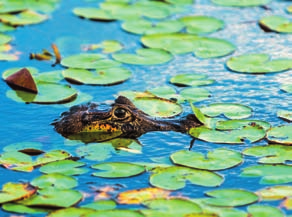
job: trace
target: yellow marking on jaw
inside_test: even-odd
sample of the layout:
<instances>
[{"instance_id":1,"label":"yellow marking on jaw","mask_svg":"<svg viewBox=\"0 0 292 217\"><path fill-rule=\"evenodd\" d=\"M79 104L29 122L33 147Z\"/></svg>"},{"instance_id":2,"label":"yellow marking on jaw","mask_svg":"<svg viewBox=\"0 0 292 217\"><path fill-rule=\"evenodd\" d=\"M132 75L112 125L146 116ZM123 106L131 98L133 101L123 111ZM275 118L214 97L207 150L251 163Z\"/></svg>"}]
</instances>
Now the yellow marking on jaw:
<instances>
[{"instance_id":1,"label":"yellow marking on jaw","mask_svg":"<svg viewBox=\"0 0 292 217\"><path fill-rule=\"evenodd\" d=\"M105 132L109 133L118 132L120 131L121 133L121 130L115 127L114 127L111 125L105 123L101 123L97 124L95 123L91 123L93 124L84 127L81 132Z\"/></svg>"}]
</instances>

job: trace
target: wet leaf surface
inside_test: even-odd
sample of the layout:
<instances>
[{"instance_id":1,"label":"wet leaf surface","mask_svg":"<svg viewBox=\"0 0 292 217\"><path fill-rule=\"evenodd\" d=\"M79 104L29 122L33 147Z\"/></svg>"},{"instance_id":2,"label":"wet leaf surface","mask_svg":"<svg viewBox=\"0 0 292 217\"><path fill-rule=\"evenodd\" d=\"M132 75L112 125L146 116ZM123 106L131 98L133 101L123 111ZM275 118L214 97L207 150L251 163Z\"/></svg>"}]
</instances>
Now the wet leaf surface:
<instances>
[{"instance_id":1,"label":"wet leaf surface","mask_svg":"<svg viewBox=\"0 0 292 217\"><path fill-rule=\"evenodd\" d=\"M31 184L39 189L46 189L50 188L59 189L70 189L75 187L78 185L77 180L72 177L57 173L50 173L52 174L48 174L37 177L31 181Z\"/></svg>"},{"instance_id":2,"label":"wet leaf surface","mask_svg":"<svg viewBox=\"0 0 292 217\"><path fill-rule=\"evenodd\" d=\"M288 185L280 185L282 186L276 185L278 186L267 187L263 189L258 190L256 193L263 201L277 200L281 200L286 198L288 197L292 197L292 186Z\"/></svg>"},{"instance_id":3,"label":"wet leaf surface","mask_svg":"<svg viewBox=\"0 0 292 217\"><path fill-rule=\"evenodd\" d=\"M288 125L284 125L280 126L276 126L270 129L267 133L267 137L268 141L276 143L284 144L288 144L286 145L292 144L291 132L292 126Z\"/></svg>"},{"instance_id":4,"label":"wet leaf surface","mask_svg":"<svg viewBox=\"0 0 292 217\"><path fill-rule=\"evenodd\" d=\"M40 167L40 171L47 174L58 173L69 176L72 175L79 175L88 172L88 169L84 168L79 168L85 165L85 163L73 161L71 160L60 160L60 161L49 163Z\"/></svg>"},{"instance_id":5,"label":"wet leaf surface","mask_svg":"<svg viewBox=\"0 0 292 217\"><path fill-rule=\"evenodd\" d=\"M208 85L214 83L215 81L211 79L207 79L207 76L202 74L190 73L186 74L180 74L175 76L170 79L170 83L174 84L178 86L199 86Z\"/></svg>"},{"instance_id":6,"label":"wet leaf surface","mask_svg":"<svg viewBox=\"0 0 292 217\"><path fill-rule=\"evenodd\" d=\"M15 203L6 203L2 205L2 209L8 212L18 213L25 214L29 214L33 215L38 214L45 214L49 212L50 210L51 209L38 208L30 207L23 205Z\"/></svg>"},{"instance_id":7,"label":"wet leaf surface","mask_svg":"<svg viewBox=\"0 0 292 217\"><path fill-rule=\"evenodd\" d=\"M277 112L277 116L282 119L286 121L291 122L292 120L292 111L286 110L280 110Z\"/></svg>"},{"instance_id":8,"label":"wet leaf surface","mask_svg":"<svg viewBox=\"0 0 292 217\"><path fill-rule=\"evenodd\" d=\"M292 33L292 21L286 18L281 16L271 15L272 16L267 16L260 19L259 24L264 30L272 31L282 33Z\"/></svg>"},{"instance_id":9,"label":"wet leaf surface","mask_svg":"<svg viewBox=\"0 0 292 217\"><path fill-rule=\"evenodd\" d=\"M5 203L22 199L28 197L29 197L34 194L35 194L36 190L37 189L31 186L31 185L24 183L15 183L9 182L2 186L2 190L0 193L0 204Z\"/></svg>"},{"instance_id":10,"label":"wet leaf surface","mask_svg":"<svg viewBox=\"0 0 292 217\"><path fill-rule=\"evenodd\" d=\"M280 217L284 217L284 213L280 211L280 210L275 207L264 205L252 205L248 207L248 210L249 214L255 217L267 217L271 216Z\"/></svg>"}]
</instances>

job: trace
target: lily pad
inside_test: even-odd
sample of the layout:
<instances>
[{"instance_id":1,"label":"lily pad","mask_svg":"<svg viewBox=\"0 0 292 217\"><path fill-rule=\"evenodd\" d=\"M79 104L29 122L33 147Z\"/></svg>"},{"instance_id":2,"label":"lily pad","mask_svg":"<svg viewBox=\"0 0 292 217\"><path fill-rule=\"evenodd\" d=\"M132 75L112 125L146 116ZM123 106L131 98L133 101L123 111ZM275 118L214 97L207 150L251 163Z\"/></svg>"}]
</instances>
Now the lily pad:
<instances>
[{"instance_id":1,"label":"lily pad","mask_svg":"<svg viewBox=\"0 0 292 217\"><path fill-rule=\"evenodd\" d=\"M288 70L292 67L292 59L280 59L270 60L270 58L268 54L262 54L259 53L255 54L249 54L241 55L236 57L232 57L228 60L226 64L229 69L235 72L245 73L252 74L260 74L269 73L280 72Z\"/></svg>"},{"instance_id":2,"label":"lily pad","mask_svg":"<svg viewBox=\"0 0 292 217\"><path fill-rule=\"evenodd\" d=\"M273 186L258 190L256 193L261 199L261 200L266 201L277 200L281 200L290 197L292 197L292 186L290 185L282 185L280 186Z\"/></svg>"},{"instance_id":3,"label":"lily pad","mask_svg":"<svg viewBox=\"0 0 292 217\"><path fill-rule=\"evenodd\" d=\"M292 21L289 20L289 19L282 16L270 15L271 16L267 16L260 19L259 24L260 25L262 29L275 32L284 33L292 33Z\"/></svg>"},{"instance_id":4,"label":"lily pad","mask_svg":"<svg viewBox=\"0 0 292 217\"><path fill-rule=\"evenodd\" d=\"M114 40L105 40L98 44L93 44L85 45L83 46L83 50L91 50L102 49L102 52L105 53L113 53L123 49L123 45L119 42Z\"/></svg>"},{"instance_id":5,"label":"lily pad","mask_svg":"<svg viewBox=\"0 0 292 217\"><path fill-rule=\"evenodd\" d=\"M164 86L159 86L148 90L148 92L149 92L154 95L161 98L165 98L171 100L173 100L179 103L183 102L185 99L177 92L175 88L166 85Z\"/></svg>"},{"instance_id":6,"label":"lily pad","mask_svg":"<svg viewBox=\"0 0 292 217\"><path fill-rule=\"evenodd\" d=\"M204 16L187 16L179 19L179 21L180 21L185 24L187 28L187 32L191 34L205 34L214 32L219 30L223 28L224 26L224 22L214 17Z\"/></svg>"},{"instance_id":7,"label":"lily pad","mask_svg":"<svg viewBox=\"0 0 292 217\"><path fill-rule=\"evenodd\" d=\"M88 170L89 169L79 168L80 167L85 165L85 163L78 162L70 160L61 160L55 162L49 163L43 166L41 166L40 171L47 174L58 173L65 175L78 175L86 173Z\"/></svg>"},{"instance_id":8,"label":"lily pad","mask_svg":"<svg viewBox=\"0 0 292 217\"><path fill-rule=\"evenodd\" d=\"M220 121L216 122L216 129L223 130L227 130L240 129L247 126L257 126L265 130L266 131L270 129L271 127L271 126L268 122L257 120L238 120L234 119L236 120L228 120Z\"/></svg>"},{"instance_id":9,"label":"lily pad","mask_svg":"<svg viewBox=\"0 0 292 217\"><path fill-rule=\"evenodd\" d=\"M37 189L32 186L28 184L22 183L14 183L11 182L4 184L0 193L0 204L18 200L28 197L33 196L31 195L35 194Z\"/></svg>"},{"instance_id":10,"label":"lily pad","mask_svg":"<svg viewBox=\"0 0 292 217\"><path fill-rule=\"evenodd\" d=\"M157 167L156 169L152 171L153 173L150 178L150 182L153 186L169 190L177 190L182 188L185 187L186 180L193 184L196 185L202 186L211 187L219 186L223 181L223 177L215 173L208 171L189 168L176 166L169 166L171 167L161 168Z\"/></svg>"},{"instance_id":11,"label":"lily pad","mask_svg":"<svg viewBox=\"0 0 292 217\"><path fill-rule=\"evenodd\" d=\"M96 71L91 71L84 69L68 69L63 71L63 75L65 79L70 81L74 83L84 84L95 85L112 85L116 84L121 83L130 78L132 74L129 70L122 68L109 68L105 69L96 69Z\"/></svg>"},{"instance_id":12,"label":"lily pad","mask_svg":"<svg viewBox=\"0 0 292 217\"><path fill-rule=\"evenodd\" d=\"M256 142L264 138L266 134L265 130L260 127L256 126L255 127L251 126L247 126L240 129L222 131L210 129L204 126L200 126L202 127L192 128L190 129L189 134L194 137L204 141L215 143L230 144L242 144L246 142L247 141L252 142L250 143Z\"/></svg>"},{"instance_id":13,"label":"lily pad","mask_svg":"<svg viewBox=\"0 0 292 217\"><path fill-rule=\"evenodd\" d=\"M116 203L112 200L98 200L100 201L96 201L92 203L91 203L81 206L81 208L87 208L97 210L111 210L116 208Z\"/></svg>"},{"instance_id":14,"label":"lily pad","mask_svg":"<svg viewBox=\"0 0 292 217\"><path fill-rule=\"evenodd\" d=\"M11 41L12 39L12 37L8 35L1 33L0 34L0 42L1 46L3 44L5 44Z\"/></svg>"},{"instance_id":15,"label":"lily pad","mask_svg":"<svg viewBox=\"0 0 292 217\"><path fill-rule=\"evenodd\" d=\"M159 216L163 217L167 216L172 217L178 217L191 216L193 215L190 215L195 213L199 215L202 211L199 205L191 201L184 199L176 198L172 198L174 199L157 199L149 201L148 201L144 203L149 209L145 209L141 210L144 215L148 217L154 217Z\"/></svg>"},{"instance_id":16,"label":"lily pad","mask_svg":"<svg viewBox=\"0 0 292 217\"><path fill-rule=\"evenodd\" d=\"M282 85L281 86L281 90L283 90L285 92L292 93L292 84L284 84Z\"/></svg>"},{"instance_id":17,"label":"lily pad","mask_svg":"<svg viewBox=\"0 0 292 217\"><path fill-rule=\"evenodd\" d=\"M48 16L46 15L41 14L34 11L28 10L20 12L16 15L10 14L0 14L0 19L2 23L8 24L12 26L19 26L26 25L37 24L43 22L48 19Z\"/></svg>"},{"instance_id":18,"label":"lily pad","mask_svg":"<svg viewBox=\"0 0 292 217\"><path fill-rule=\"evenodd\" d=\"M211 95L211 94L208 90L204 88L195 87L191 87L189 88L185 88L180 91L180 95L186 100L192 102L192 103L202 101L208 99Z\"/></svg>"},{"instance_id":19,"label":"lily pad","mask_svg":"<svg viewBox=\"0 0 292 217\"><path fill-rule=\"evenodd\" d=\"M242 119L250 117L252 114L252 109L249 107L244 105L232 103L213 103L215 104L211 104L205 107L200 108L201 111L206 115L211 117L215 117L220 115L222 114L226 117L230 119Z\"/></svg>"},{"instance_id":20,"label":"lily pad","mask_svg":"<svg viewBox=\"0 0 292 217\"><path fill-rule=\"evenodd\" d=\"M270 129L267 133L267 137L268 141L281 144L285 144L287 145L292 144L292 137L291 133L292 127L291 125L284 125L280 126L277 126Z\"/></svg>"},{"instance_id":21,"label":"lily pad","mask_svg":"<svg viewBox=\"0 0 292 217\"><path fill-rule=\"evenodd\" d=\"M170 34L155 34L143 36L141 40L144 45L151 48L157 48L164 49L174 54L183 54L191 52L194 52L197 57L202 58L210 58L219 57L227 55L231 53L235 50L235 46L226 40L215 38L200 37L195 35L188 34L182 33L174 33Z\"/></svg>"},{"instance_id":22,"label":"lily pad","mask_svg":"<svg viewBox=\"0 0 292 217\"><path fill-rule=\"evenodd\" d=\"M101 170L101 171L93 173L94 177L95 176L106 178L120 178L129 177L141 174L141 173L145 172L145 168L142 166L134 164L122 162L111 162L109 163L102 163L91 166L94 169Z\"/></svg>"},{"instance_id":23,"label":"lily pad","mask_svg":"<svg viewBox=\"0 0 292 217\"><path fill-rule=\"evenodd\" d=\"M152 200L160 198L166 198L170 195L170 191L158 188L141 188L143 189L131 190L119 193L117 199L118 203L121 204L140 204L146 201Z\"/></svg>"},{"instance_id":24,"label":"lily pad","mask_svg":"<svg viewBox=\"0 0 292 217\"><path fill-rule=\"evenodd\" d=\"M255 0L251 1L247 0L212 0L213 3L218 5L225 6L243 7L245 7L259 6L267 4L272 0Z\"/></svg>"},{"instance_id":25,"label":"lily pad","mask_svg":"<svg viewBox=\"0 0 292 217\"><path fill-rule=\"evenodd\" d=\"M47 213L52 210L43 208L39 208L29 207L21 204L13 203L6 203L2 205L2 209L8 212L18 213L25 214L32 214L30 215L37 214L43 214Z\"/></svg>"},{"instance_id":26,"label":"lily pad","mask_svg":"<svg viewBox=\"0 0 292 217\"><path fill-rule=\"evenodd\" d=\"M46 189L50 188L63 189L70 189L76 187L78 184L76 180L72 177L58 173L50 173L52 174L48 174L37 177L31 181L31 184L39 189Z\"/></svg>"},{"instance_id":27,"label":"lily pad","mask_svg":"<svg viewBox=\"0 0 292 217\"><path fill-rule=\"evenodd\" d=\"M243 170L240 176L245 177L262 177L260 181L260 184L283 184L292 182L292 166L284 165L257 165L255 166L251 166L243 169Z\"/></svg>"},{"instance_id":28,"label":"lily pad","mask_svg":"<svg viewBox=\"0 0 292 217\"><path fill-rule=\"evenodd\" d=\"M87 214L86 217L118 217L122 216L133 217L145 217L140 212L132 210L128 210L116 209L114 210L108 210L98 211L91 213Z\"/></svg>"},{"instance_id":29,"label":"lily pad","mask_svg":"<svg viewBox=\"0 0 292 217\"><path fill-rule=\"evenodd\" d=\"M94 210L89 208L85 208L69 207L70 208L59 209L50 213L50 214L46 216L51 217L76 217L85 216L87 214L96 212Z\"/></svg>"},{"instance_id":30,"label":"lily pad","mask_svg":"<svg viewBox=\"0 0 292 217\"><path fill-rule=\"evenodd\" d=\"M149 21L142 19L138 19L136 20L129 20L125 22L122 24L122 28L126 31L131 33L144 35L167 33L172 33L179 32L182 28L183 30L184 24L181 22L176 20L162 21L157 23L153 23Z\"/></svg>"},{"instance_id":31,"label":"lily pad","mask_svg":"<svg viewBox=\"0 0 292 217\"><path fill-rule=\"evenodd\" d=\"M171 83L178 86L197 86L208 85L214 83L214 80L209 79L208 80L206 75L193 73L189 73L185 74L180 74L175 76L170 79L170 83Z\"/></svg>"},{"instance_id":32,"label":"lily pad","mask_svg":"<svg viewBox=\"0 0 292 217\"><path fill-rule=\"evenodd\" d=\"M56 208L69 207L78 203L82 198L82 194L79 192L74 190L68 189L54 189L50 188L48 189L44 189L38 190L38 194L35 195L27 199L20 201L19 202L19 203L27 206L42 207L49 207Z\"/></svg>"},{"instance_id":33,"label":"lily pad","mask_svg":"<svg viewBox=\"0 0 292 217\"><path fill-rule=\"evenodd\" d=\"M254 217L271 217L269 216L278 217L284 217L284 216L283 212L279 209L275 207L264 205L252 205L248 207L248 213Z\"/></svg>"},{"instance_id":34,"label":"lily pad","mask_svg":"<svg viewBox=\"0 0 292 217\"><path fill-rule=\"evenodd\" d=\"M172 161L176 164L193 168L208 170L221 170L233 167L243 162L243 159L240 153L227 149L222 148L220 149L216 149L213 151L208 152L206 156L203 154L199 152L194 152L183 150L174 153L170 156Z\"/></svg>"},{"instance_id":35,"label":"lily pad","mask_svg":"<svg viewBox=\"0 0 292 217\"><path fill-rule=\"evenodd\" d=\"M173 57L171 54L164 50L160 49L150 49L144 48L136 50L136 54L120 53L116 53L111 56L117 61L129 64L140 65L151 65L162 64L167 62L171 60Z\"/></svg>"},{"instance_id":36,"label":"lily pad","mask_svg":"<svg viewBox=\"0 0 292 217\"><path fill-rule=\"evenodd\" d=\"M99 8L87 7L77 7L73 9L73 13L77 16L88 19L104 21L112 21L117 19L117 17L113 15L110 11L103 10Z\"/></svg>"},{"instance_id":37,"label":"lily pad","mask_svg":"<svg viewBox=\"0 0 292 217\"><path fill-rule=\"evenodd\" d=\"M9 145L4 147L3 150L3 151L8 152L18 151L26 154L33 155L39 154L43 153L42 148L43 147L42 143L36 142L21 142L12 144Z\"/></svg>"},{"instance_id":38,"label":"lily pad","mask_svg":"<svg viewBox=\"0 0 292 217\"><path fill-rule=\"evenodd\" d=\"M258 161L259 163L270 164L282 164L289 163L289 161L292 161L292 147L290 146L274 144L276 145L271 144L273 145L260 146L256 146L245 149L242 153L245 155L253 156L257 157L261 157Z\"/></svg>"},{"instance_id":39,"label":"lily pad","mask_svg":"<svg viewBox=\"0 0 292 217\"><path fill-rule=\"evenodd\" d=\"M280 110L277 112L277 116L282 119L286 121L291 122L292 120L292 111L284 110Z\"/></svg>"},{"instance_id":40,"label":"lily pad","mask_svg":"<svg viewBox=\"0 0 292 217\"><path fill-rule=\"evenodd\" d=\"M213 206L240 206L246 205L257 202L258 200L258 196L252 192L240 189L217 189L219 190L214 190L204 193L208 196L212 197L205 200L203 202Z\"/></svg>"},{"instance_id":41,"label":"lily pad","mask_svg":"<svg viewBox=\"0 0 292 217\"><path fill-rule=\"evenodd\" d=\"M100 54L93 54L81 53L83 54L78 54L66 57L62 59L61 64L66 67L74 68L87 69L103 69L116 67L120 66L120 63L113 60L107 59L108 58L104 55Z\"/></svg>"}]
</instances>

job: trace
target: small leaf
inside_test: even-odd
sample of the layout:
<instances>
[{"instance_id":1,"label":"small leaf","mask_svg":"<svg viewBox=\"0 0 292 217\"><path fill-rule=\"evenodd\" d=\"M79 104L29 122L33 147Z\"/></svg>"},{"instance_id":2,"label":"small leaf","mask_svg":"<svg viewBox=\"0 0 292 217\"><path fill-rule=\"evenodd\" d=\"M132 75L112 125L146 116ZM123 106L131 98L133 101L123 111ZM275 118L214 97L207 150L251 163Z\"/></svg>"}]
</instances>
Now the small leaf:
<instances>
[{"instance_id":1,"label":"small leaf","mask_svg":"<svg viewBox=\"0 0 292 217\"><path fill-rule=\"evenodd\" d=\"M280 126L277 126L270 129L267 133L267 137L268 141L281 144L285 144L287 145L292 144L292 137L291 133L292 127L291 125L284 125Z\"/></svg>"},{"instance_id":2,"label":"small leaf","mask_svg":"<svg viewBox=\"0 0 292 217\"><path fill-rule=\"evenodd\" d=\"M48 16L46 15L40 14L34 11L30 10L26 10L21 12L16 15L10 14L0 14L0 19L2 23L8 24L12 26L19 26L26 25L37 24L43 22L48 19Z\"/></svg>"},{"instance_id":3,"label":"small leaf","mask_svg":"<svg viewBox=\"0 0 292 217\"><path fill-rule=\"evenodd\" d=\"M50 174L53 173L60 173L64 175L78 175L86 173L88 170L89 169L79 168L80 167L85 165L85 163L78 162L70 160L59 160L61 161L52 162L40 167L40 171L44 173Z\"/></svg>"},{"instance_id":4,"label":"small leaf","mask_svg":"<svg viewBox=\"0 0 292 217\"><path fill-rule=\"evenodd\" d=\"M275 207L264 205L252 205L248 207L248 213L254 217L271 217L269 216L278 217L284 217L284 215L280 209L278 209Z\"/></svg>"},{"instance_id":5,"label":"small leaf","mask_svg":"<svg viewBox=\"0 0 292 217\"><path fill-rule=\"evenodd\" d=\"M284 33L292 33L292 21L282 16L270 15L271 16L266 16L260 19L259 24L260 25L262 29L275 32Z\"/></svg>"},{"instance_id":6,"label":"small leaf","mask_svg":"<svg viewBox=\"0 0 292 217\"><path fill-rule=\"evenodd\" d=\"M35 194L37 189L30 185L29 184L17 183L8 182L2 186L2 189L0 193L0 204L18 200L28 197L33 196L31 195Z\"/></svg>"},{"instance_id":7,"label":"small leaf","mask_svg":"<svg viewBox=\"0 0 292 217\"><path fill-rule=\"evenodd\" d=\"M291 122L292 120L292 111L284 110L280 110L277 112L277 116L282 119L286 121Z\"/></svg>"},{"instance_id":8,"label":"small leaf","mask_svg":"<svg viewBox=\"0 0 292 217\"><path fill-rule=\"evenodd\" d=\"M280 200L284 199L288 197L292 197L292 186L290 185L283 185L279 186L275 186L269 187L262 189L258 190L256 193L261 199L262 200L266 201L275 200Z\"/></svg>"},{"instance_id":9,"label":"small leaf","mask_svg":"<svg viewBox=\"0 0 292 217\"><path fill-rule=\"evenodd\" d=\"M6 203L2 205L2 209L8 212L18 213L25 214L32 214L30 215L37 214L44 214L50 212L48 211L52 211L50 209L38 208L30 207L15 203Z\"/></svg>"},{"instance_id":10,"label":"small leaf","mask_svg":"<svg viewBox=\"0 0 292 217\"><path fill-rule=\"evenodd\" d=\"M208 85L214 83L214 80L207 79L207 76L200 74L194 74L196 73L190 74L192 73L189 73L185 74L180 74L175 76L170 79L170 83L174 84L178 86L197 86Z\"/></svg>"},{"instance_id":11,"label":"small leaf","mask_svg":"<svg viewBox=\"0 0 292 217\"><path fill-rule=\"evenodd\" d=\"M76 180L72 177L57 173L52 173L50 174L44 175L37 177L31 181L31 183L32 185L37 187L40 189L47 189L51 188L60 189L68 189L76 187L78 184Z\"/></svg>"}]
</instances>

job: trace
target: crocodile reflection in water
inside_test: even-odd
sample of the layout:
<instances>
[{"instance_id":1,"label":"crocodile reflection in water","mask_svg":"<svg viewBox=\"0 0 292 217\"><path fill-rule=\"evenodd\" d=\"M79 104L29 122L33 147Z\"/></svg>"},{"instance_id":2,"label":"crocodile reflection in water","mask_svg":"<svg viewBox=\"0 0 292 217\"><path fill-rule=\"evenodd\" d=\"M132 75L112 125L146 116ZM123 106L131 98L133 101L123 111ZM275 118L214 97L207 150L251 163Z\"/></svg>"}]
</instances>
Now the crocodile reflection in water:
<instances>
[{"instance_id":1,"label":"crocodile reflection in water","mask_svg":"<svg viewBox=\"0 0 292 217\"><path fill-rule=\"evenodd\" d=\"M70 139L81 140L85 142L106 141L115 138L137 138L143 134L152 131L174 131L183 133L187 133L190 128L202 125L196 117L192 114L180 119L156 119L148 115L136 107L127 97L119 96L111 106L107 107L93 103L89 103L85 105L72 106L69 111L62 114L60 118L53 123L55 130L63 136Z\"/></svg>"}]
</instances>

